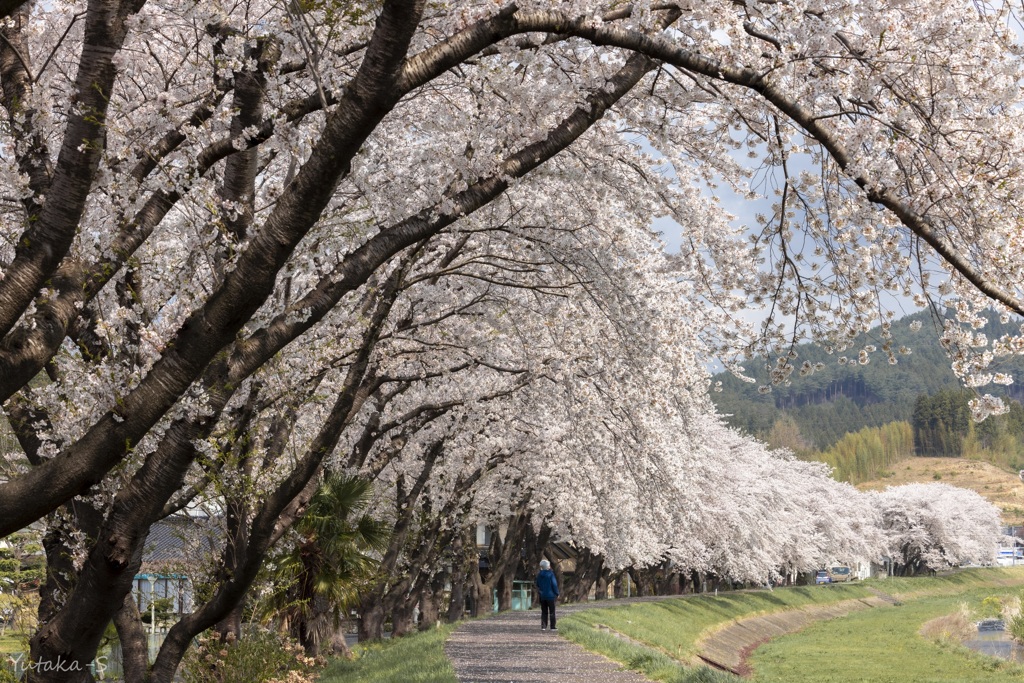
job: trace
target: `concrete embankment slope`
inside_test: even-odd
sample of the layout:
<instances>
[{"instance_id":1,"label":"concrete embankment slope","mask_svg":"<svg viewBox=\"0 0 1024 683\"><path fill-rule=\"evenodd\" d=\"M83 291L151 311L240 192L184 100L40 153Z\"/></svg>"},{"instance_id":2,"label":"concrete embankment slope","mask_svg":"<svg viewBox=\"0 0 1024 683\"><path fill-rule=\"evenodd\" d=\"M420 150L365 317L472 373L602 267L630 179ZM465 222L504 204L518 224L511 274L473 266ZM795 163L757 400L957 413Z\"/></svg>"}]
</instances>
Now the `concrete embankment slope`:
<instances>
[{"instance_id":1,"label":"concrete embankment slope","mask_svg":"<svg viewBox=\"0 0 1024 683\"><path fill-rule=\"evenodd\" d=\"M697 642L698 657L709 665L739 675L747 675L746 659L756 648L774 638L798 631L815 622L843 616L861 610L886 606L891 603L881 598L873 596L868 598L843 601L839 603L807 606L802 608L740 619L726 624L703 637Z\"/></svg>"}]
</instances>

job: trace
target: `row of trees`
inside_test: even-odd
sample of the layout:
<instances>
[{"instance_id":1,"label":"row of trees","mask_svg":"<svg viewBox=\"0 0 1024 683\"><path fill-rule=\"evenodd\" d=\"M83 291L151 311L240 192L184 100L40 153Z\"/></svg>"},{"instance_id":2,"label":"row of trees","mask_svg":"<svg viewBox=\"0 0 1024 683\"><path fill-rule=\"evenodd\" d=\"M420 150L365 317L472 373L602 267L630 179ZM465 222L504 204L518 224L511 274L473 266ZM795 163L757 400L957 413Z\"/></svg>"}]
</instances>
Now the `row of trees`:
<instances>
[{"instance_id":1,"label":"row of trees","mask_svg":"<svg viewBox=\"0 0 1024 683\"><path fill-rule=\"evenodd\" d=\"M1016 401L1009 401L1007 413L977 423L971 419L970 394L963 391L944 390L932 395L920 395L915 402L912 422L898 421L847 433L828 449L817 450L804 435L800 422L793 416L785 414L778 418L767 435L767 443L773 447L790 449L801 457L826 463L831 467L837 479L855 484L876 479L898 461L914 456L962 457L986 461L1007 469L1017 470L1024 459L1024 408Z\"/></svg>"},{"instance_id":2,"label":"row of trees","mask_svg":"<svg viewBox=\"0 0 1024 683\"><path fill-rule=\"evenodd\" d=\"M929 483L891 487L882 492L871 494L880 513L883 527L886 531L887 552L893 563L893 571L898 575L913 575L924 570L934 570L970 562L975 563L981 558L992 560L996 538L981 531L992 528L993 523L998 524L998 512L975 492L943 484Z\"/></svg>"},{"instance_id":3,"label":"row of trees","mask_svg":"<svg viewBox=\"0 0 1024 683\"><path fill-rule=\"evenodd\" d=\"M915 403L913 423L915 448L920 455L979 458L1018 470L1017 464L1024 461L1024 409L1019 402L1009 402L1007 414L976 424L971 418L969 396L962 391L942 391L932 396L921 395Z\"/></svg>"},{"instance_id":4,"label":"row of trees","mask_svg":"<svg viewBox=\"0 0 1024 683\"><path fill-rule=\"evenodd\" d=\"M694 463L687 455L675 454L683 478L663 477L658 488L648 491L650 505L623 511L602 510L605 524L612 517L631 528L631 536L615 539L604 530L588 537L582 529L571 529L576 555L571 574L558 574L565 601L585 600L592 588L601 596L613 582L620 596L622 577L628 574L634 595L672 594L689 591L711 590L741 582L793 581L800 575L835 562L887 562L899 576L993 561L999 533L999 512L976 493L943 484L908 485L864 493L833 479L825 465L800 461L783 452L770 451L722 425L704 424L720 443L719 467L705 472L706 480L695 482L685 473ZM540 557L554 558L549 542L562 537L532 512L526 498L489 520L494 532L485 550L486 566L480 563L475 526L463 518L451 519L452 535L438 534L432 506L423 501L408 542L400 549L391 538L385 558L396 552L402 559L362 575L361 582L339 581L333 569L314 571L315 563L303 562L302 578L292 583L292 628L312 654L338 621L324 620L326 606L358 605L362 638L381 638L385 621L391 623L396 637L415 628L413 613L419 610L421 629L463 617L466 604L488 611L494 593L499 609L510 609L514 578L532 575ZM337 594L318 593L297 591L314 577L332 581ZM321 633L315 637L301 630L314 606L319 604ZM296 545L295 557L312 556L317 534ZM910 428L905 423L885 436L910 443ZM661 507L665 511L658 529L644 515ZM358 589L348 601L336 589L340 586ZM355 566L335 552L335 567ZM438 541L449 546L425 550ZM394 534L402 529L401 519L395 521Z\"/></svg>"},{"instance_id":5,"label":"row of trees","mask_svg":"<svg viewBox=\"0 0 1024 683\"><path fill-rule=\"evenodd\" d=\"M237 634L242 610L267 555L277 546L302 548L301 520L327 472L375 481L372 515L391 527L376 582L359 593L366 635L412 611L411 599L435 588L470 519L507 525L523 538L550 533L584 547L610 568L669 561L742 579L870 550L871 506L828 477L823 466L774 455L724 429L708 404L706 363L765 351L778 359L768 380L779 385L802 371L788 354L798 329L845 353L858 332L887 321L891 294L958 304L943 333L961 375L979 387L994 379L974 326L986 306L1023 313L1018 235L1024 135L1016 93L1024 70L1002 6L924 0L902 10L923 19L891 22L887 2L607 3L428 3L417 0L289 3L156 0L0 2L0 137L0 400L23 453L0 484L0 535L44 520L47 569L30 656L37 662L76 662L84 673L111 621L119 631L129 680L170 681L194 637L210 628ZM172 627L155 661L149 664L130 592L153 523L202 502L219 510L225 540L196 609ZM716 182L775 204L751 226L732 226L709 190ZM662 215L681 226L683 248L667 257L649 226ZM761 329L742 321L747 304L772 307ZM67 670L38 667L29 681L68 681ZM511 558L469 590L507 577ZM878 353L894 356L900 343L889 329ZM737 162L737 148L759 158L756 172ZM994 340L994 353L1012 352L1016 338ZM974 409L982 417L1001 407L983 398ZM818 177L792 171L809 157Z\"/></svg>"}]
</instances>

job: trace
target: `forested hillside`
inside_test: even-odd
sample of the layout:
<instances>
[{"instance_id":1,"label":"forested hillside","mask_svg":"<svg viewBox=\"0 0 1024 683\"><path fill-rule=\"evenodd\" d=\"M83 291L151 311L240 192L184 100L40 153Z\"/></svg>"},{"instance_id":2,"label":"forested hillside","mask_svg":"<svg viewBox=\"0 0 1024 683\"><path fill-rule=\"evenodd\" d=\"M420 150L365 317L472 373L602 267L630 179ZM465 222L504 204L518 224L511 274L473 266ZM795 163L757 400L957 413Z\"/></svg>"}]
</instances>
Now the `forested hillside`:
<instances>
[{"instance_id":1,"label":"forested hillside","mask_svg":"<svg viewBox=\"0 0 1024 683\"><path fill-rule=\"evenodd\" d=\"M827 463L832 469L833 477L838 480L857 484L882 477L897 463L914 455L914 433L911 425L905 422L892 422L880 427L866 427L856 432L848 433L827 451L804 454L812 459Z\"/></svg>"},{"instance_id":2,"label":"forested hillside","mask_svg":"<svg viewBox=\"0 0 1024 683\"><path fill-rule=\"evenodd\" d=\"M944 390L962 392L961 385L950 369L950 363L938 341L941 330L928 313L917 313L892 323L893 334L899 345L908 347L912 353L897 356L897 363L891 366L882 352L872 354L868 363L861 366L855 350L865 344L881 344L881 331L878 327L854 344L847 363L841 363L842 354L830 354L817 346L806 344L798 346L797 366L806 361L823 364L823 368L806 377L793 376L790 386L774 386L769 394L758 393L758 387L768 383L768 374L763 365L750 361L745 370L757 382L747 383L724 371L714 378L721 383L721 391L711 394L719 410L727 416L730 424L777 446L786 446L798 451L826 450L834 446L844 435L869 427L877 427L896 421L914 422L915 403L921 395L932 396ZM985 387L984 392L1019 398L1024 397L1024 385ZM1002 325L993 321L985 331L989 338L1016 330L1016 325ZM1000 369L1024 381L1024 362L1013 360Z\"/></svg>"}]
</instances>

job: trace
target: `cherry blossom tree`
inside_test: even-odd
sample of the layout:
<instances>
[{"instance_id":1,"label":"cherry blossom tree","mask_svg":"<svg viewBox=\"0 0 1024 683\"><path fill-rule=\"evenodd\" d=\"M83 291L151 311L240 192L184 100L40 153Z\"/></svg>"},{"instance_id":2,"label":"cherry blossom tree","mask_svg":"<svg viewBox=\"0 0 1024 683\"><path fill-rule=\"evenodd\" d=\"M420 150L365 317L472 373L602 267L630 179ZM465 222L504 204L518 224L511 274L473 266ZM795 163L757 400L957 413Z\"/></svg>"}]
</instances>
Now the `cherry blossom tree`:
<instances>
[{"instance_id":1,"label":"cherry blossom tree","mask_svg":"<svg viewBox=\"0 0 1024 683\"><path fill-rule=\"evenodd\" d=\"M888 488L884 491L870 494L881 515L887 549L896 573L911 575L927 570L934 571L969 563L990 563L994 560L1000 537L1000 523L998 509L975 492L941 483L910 484Z\"/></svg>"},{"instance_id":2,"label":"cherry blossom tree","mask_svg":"<svg viewBox=\"0 0 1024 683\"><path fill-rule=\"evenodd\" d=\"M1007 380L992 364L1021 348L1019 337L990 341L973 329L984 306L1022 313L1018 248L1021 61L1004 5L944 1L639 3L625 8L602 2L430 5L412 0L365 3L177 2L169 0L0 3L0 105L5 113L0 160L0 400L26 455L23 467L0 486L0 534L47 517L51 575L31 653L35 660L87 662L127 594L151 523L218 482L232 527L216 596L176 632L154 679L172 673L190 631L213 625L237 605L266 550L301 512L325 463L366 427L365 405L401 385L376 371L407 360L392 309L415 279L457 271L513 289L526 274L560 274L529 285L546 300L571 283L590 302L490 327L503 334L567 345L562 354L512 354L514 372L470 370L481 402L499 376L546 377L558 390L534 393L543 420L531 435L536 450L494 469L495 481L520 482L511 472L530 473L530 504L558 530L603 553L613 566L675 552L748 575L803 563L820 551L772 548L740 560L714 536L667 539L664 529L712 518L679 510L703 502L691 471L719 475L706 398L705 361L716 354L731 363L750 350L780 351L800 335L813 334L838 353L879 318L887 323L889 292L958 306L958 323L945 331L958 370L973 387ZM724 183L744 197L767 195L775 206L752 226L734 228L702 187ZM449 347L435 339L415 378L450 382L464 338ZM650 220L664 214L683 226L683 248L668 259L651 249ZM734 318L749 303L774 307L762 330L751 330ZM442 432L451 456L473 450L452 414ZM410 481L420 476L429 446L407 441ZM459 302L457 284L444 284L420 309ZM675 509L662 495L646 508L638 497L661 487L680 493ZM254 477L268 495L257 501L236 495ZM879 350L896 361L899 335L889 328ZM603 509L612 488L630 493L619 511ZM797 365L783 354L773 379L787 382ZM500 486L473 499L497 512ZM1000 408L984 396L974 406L978 418ZM576 475L580 503L569 505L567 477ZM469 244L472 262L460 261L462 239L499 246ZM63 673L39 671L33 680L66 680ZM369 431L379 452L392 436ZM757 466L788 471L783 457ZM738 162L736 149L753 155L754 167ZM631 539L626 523L648 519ZM256 449L233 443L244 430ZM651 335L615 334L630 325ZM576 338L564 332L597 321Z\"/></svg>"}]
</instances>

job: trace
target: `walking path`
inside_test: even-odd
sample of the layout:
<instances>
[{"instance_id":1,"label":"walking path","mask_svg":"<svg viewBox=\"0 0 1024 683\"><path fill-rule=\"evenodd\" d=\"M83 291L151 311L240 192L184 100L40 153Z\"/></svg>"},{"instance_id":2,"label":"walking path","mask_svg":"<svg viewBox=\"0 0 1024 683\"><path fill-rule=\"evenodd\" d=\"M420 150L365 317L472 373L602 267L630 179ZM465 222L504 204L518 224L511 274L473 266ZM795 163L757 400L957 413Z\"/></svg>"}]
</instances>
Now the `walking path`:
<instances>
[{"instance_id":1,"label":"walking path","mask_svg":"<svg viewBox=\"0 0 1024 683\"><path fill-rule=\"evenodd\" d=\"M461 683L650 683L649 679L635 672L624 670L621 665L558 637L558 632L540 630L539 611L505 612L493 617L468 621L453 632L444 648ZM700 659L714 667L742 675L748 673L746 660L757 647L774 638L797 631L816 621L838 617L863 609L892 606L894 598L874 589L874 596L831 604L811 606L736 620L701 638L697 645ZM559 606L559 617L584 609L621 605L629 602L662 600L681 596L663 596Z\"/></svg>"},{"instance_id":2,"label":"walking path","mask_svg":"<svg viewBox=\"0 0 1024 683\"><path fill-rule=\"evenodd\" d=\"M468 621L453 632L446 644L445 651L452 663L460 683L570 683L576 681L588 683L650 683L649 679L637 673L622 669L621 665L584 649L559 637L557 631L542 631L540 627L540 613L535 610L528 612L505 612L493 617ZM590 607L605 607L610 603L590 603L557 608L559 616ZM620 599L611 604L624 604Z\"/></svg>"}]
</instances>

